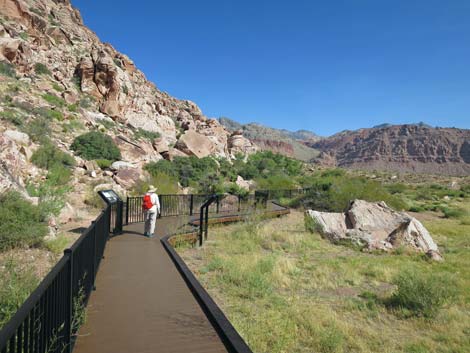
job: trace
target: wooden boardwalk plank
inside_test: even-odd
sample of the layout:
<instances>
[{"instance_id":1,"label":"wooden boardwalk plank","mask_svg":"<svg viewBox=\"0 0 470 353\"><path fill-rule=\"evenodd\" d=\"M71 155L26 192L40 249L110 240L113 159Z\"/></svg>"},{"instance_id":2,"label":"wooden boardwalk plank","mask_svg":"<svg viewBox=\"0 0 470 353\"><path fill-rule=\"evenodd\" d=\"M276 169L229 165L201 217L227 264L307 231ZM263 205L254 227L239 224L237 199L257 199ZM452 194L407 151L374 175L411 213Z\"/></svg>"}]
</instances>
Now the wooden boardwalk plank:
<instances>
[{"instance_id":1,"label":"wooden boardwalk plank","mask_svg":"<svg viewBox=\"0 0 470 353\"><path fill-rule=\"evenodd\" d=\"M143 224L135 224L125 228L125 233L108 241L104 260L98 274L96 284L97 290L93 292L89 301L87 322L80 330L74 353L137 353L226 352L225 347L188 288L161 244L159 237L148 239L140 235L143 231ZM162 236L175 227L176 218L162 218L157 221L157 235Z\"/></svg>"}]
</instances>

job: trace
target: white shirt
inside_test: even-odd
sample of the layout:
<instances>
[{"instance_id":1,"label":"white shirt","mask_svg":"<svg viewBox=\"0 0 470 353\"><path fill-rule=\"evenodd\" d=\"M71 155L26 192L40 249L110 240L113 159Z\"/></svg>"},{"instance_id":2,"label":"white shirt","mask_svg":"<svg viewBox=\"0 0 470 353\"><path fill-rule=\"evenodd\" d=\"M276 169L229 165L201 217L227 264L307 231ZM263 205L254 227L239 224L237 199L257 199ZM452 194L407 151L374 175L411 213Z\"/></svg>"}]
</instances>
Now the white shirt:
<instances>
[{"instance_id":1,"label":"white shirt","mask_svg":"<svg viewBox=\"0 0 470 353\"><path fill-rule=\"evenodd\" d=\"M160 205L158 195L155 193L146 193L146 195L150 195L151 201L153 206L148 210L148 212L155 213L160 213Z\"/></svg>"}]
</instances>

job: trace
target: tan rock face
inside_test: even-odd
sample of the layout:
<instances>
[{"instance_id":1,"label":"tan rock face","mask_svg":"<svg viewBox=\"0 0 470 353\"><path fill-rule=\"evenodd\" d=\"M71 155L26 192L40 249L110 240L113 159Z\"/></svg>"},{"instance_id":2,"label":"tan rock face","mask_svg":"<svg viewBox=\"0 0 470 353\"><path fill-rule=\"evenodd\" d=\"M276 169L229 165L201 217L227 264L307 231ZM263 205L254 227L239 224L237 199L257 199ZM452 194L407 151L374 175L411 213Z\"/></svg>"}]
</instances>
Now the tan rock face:
<instances>
[{"instance_id":1,"label":"tan rock face","mask_svg":"<svg viewBox=\"0 0 470 353\"><path fill-rule=\"evenodd\" d=\"M190 130L181 136L176 145L176 148L186 154L195 156L199 158L206 157L210 155L215 151L215 147L211 140L205 136L198 133L192 130Z\"/></svg>"},{"instance_id":2,"label":"tan rock face","mask_svg":"<svg viewBox=\"0 0 470 353\"><path fill-rule=\"evenodd\" d=\"M438 260L442 260L437 246L434 242L431 236L424 226L416 219L403 212L397 212L390 208L383 202L375 203L371 203L361 200L355 200L350 205L349 209L344 213L335 213L321 212L310 210L306 211L306 217L311 217L314 221L320 233L327 238L334 242L349 241L365 247L370 250L377 249L387 251L401 246L405 246L418 251L426 253L431 259Z\"/></svg>"}]
</instances>

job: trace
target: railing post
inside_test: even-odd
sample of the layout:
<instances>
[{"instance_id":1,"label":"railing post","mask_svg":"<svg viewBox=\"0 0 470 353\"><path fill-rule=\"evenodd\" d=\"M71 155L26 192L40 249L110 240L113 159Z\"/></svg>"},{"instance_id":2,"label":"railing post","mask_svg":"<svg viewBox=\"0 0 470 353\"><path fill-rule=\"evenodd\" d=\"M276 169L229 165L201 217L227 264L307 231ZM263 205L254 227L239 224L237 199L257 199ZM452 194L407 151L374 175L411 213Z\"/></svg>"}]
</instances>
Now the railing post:
<instances>
[{"instance_id":1,"label":"railing post","mask_svg":"<svg viewBox=\"0 0 470 353\"><path fill-rule=\"evenodd\" d=\"M116 205L116 213L115 218L116 216L115 223L115 227L113 231L114 234L117 235L122 234L123 228L123 201L119 200Z\"/></svg>"},{"instance_id":2,"label":"railing post","mask_svg":"<svg viewBox=\"0 0 470 353\"><path fill-rule=\"evenodd\" d=\"M204 213L204 209L202 206L200 212L199 230L199 245L202 246L203 244L203 229Z\"/></svg>"},{"instance_id":3,"label":"railing post","mask_svg":"<svg viewBox=\"0 0 470 353\"><path fill-rule=\"evenodd\" d=\"M205 215L205 230L204 228L205 236L205 240L207 240L208 233L208 229L209 213L209 208L210 204L206 206Z\"/></svg>"},{"instance_id":4,"label":"railing post","mask_svg":"<svg viewBox=\"0 0 470 353\"><path fill-rule=\"evenodd\" d=\"M241 210L241 195L238 195L238 212L242 211Z\"/></svg>"},{"instance_id":5,"label":"railing post","mask_svg":"<svg viewBox=\"0 0 470 353\"><path fill-rule=\"evenodd\" d=\"M93 239L93 253L92 251L93 260L92 265L93 263L92 278L92 289L95 290L96 290L95 284L97 265L96 260L97 240L97 232L96 221L92 221L93 229L92 233Z\"/></svg>"},{"instance_id":6,"label":"railing post","mask_svg":"<svg viewBox=\"0 0 470 353\"><path fill-rule=\"evenodd\" d=\"M68 264L67 262L68 270L68 278L69 282L67 285L67 292L65 296L66 304L66 312L64 326L65 346L64 352L68 353L72 353L72 331L73 309L73 253L71 249L64 249L64 256L68 257Z\"/></svg>"},{"instance_id":7,"label":"railing post","mask_svg":"<svg viewBox=\"0 0 470 353\"><path fill-rule=\"evenodd\" d=\"M126 225L130 224L129 223L129 199L127 196L126 201Z\"/></svg>"},{"instance_id":8,"label":"railing post","mask_svg":"<svg viewBox=\"0 0 470 353\"><path fill-rule=\"evenodd\" d=\"M193 214L194 200L194 196L192 193L190 196L190 216L194 215Z\"/></svg>"},{"instance_id":9,"label":"railing post","mask_svg":"<svg viewBox=\"0 0 470 353\"><path fill-rule=\"evenodd\" d=\"M216 195L216 211L217 215L219 213L220 205L219 199L219 195Z\"/></svg>"}]
</instances>

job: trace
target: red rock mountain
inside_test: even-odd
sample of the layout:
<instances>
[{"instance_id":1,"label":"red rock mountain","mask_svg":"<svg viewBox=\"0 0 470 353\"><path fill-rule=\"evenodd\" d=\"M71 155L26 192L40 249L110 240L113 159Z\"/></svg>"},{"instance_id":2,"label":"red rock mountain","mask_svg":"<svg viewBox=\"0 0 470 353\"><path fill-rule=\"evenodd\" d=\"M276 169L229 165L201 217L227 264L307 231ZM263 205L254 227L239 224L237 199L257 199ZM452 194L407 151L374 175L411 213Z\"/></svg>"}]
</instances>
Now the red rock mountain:
<instances>
[{"instance_id":1,"label":"red rock mountain","mask_svg":"<svg viewBox=\"0 0 470 353\"><path fill-rule=\"evenodd\" d=\"M316 162L326 165L360 169L397 171L436 174L459 175L470 175L470 130L453 128L434 128L421 124L416 125L396 125L342 132L309 145L321 151L321 155Z\"/></svg>"},{"instance_id":2,"label":"red rock mountain","mask_svg":"<svg viewBox=\"0 0 470 353\"><path fill-rule=\"evenodd\" d=\"M49 137L59 148L69 152L70 145L75 137L89 130L100 130L112 137L120 148L123 161L140 171L144 164L164 158L171 159L175 156L215 156L231 158L238 153L248 154L256 150L256 146L243 136L229 131L216 120L206 117L195 103L175 98L160 90L139 71L130 58L115 50L110 44L102 43L96 35L83 24L79 11L73 7L69 0L0 0L0 90L3 97L0 102L0 191L10 187L21 188L44 171L29 173L35 168L29 162L29 157L39 146L29 142L28 127L46 118L52 132ZM108 181L121 183L122 178L103 175ZM84 165L80 158L75 157L79 166Z\"/></svg>"}]
</instances>

